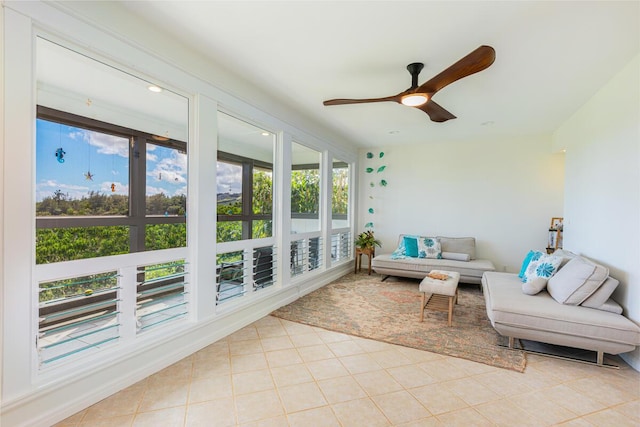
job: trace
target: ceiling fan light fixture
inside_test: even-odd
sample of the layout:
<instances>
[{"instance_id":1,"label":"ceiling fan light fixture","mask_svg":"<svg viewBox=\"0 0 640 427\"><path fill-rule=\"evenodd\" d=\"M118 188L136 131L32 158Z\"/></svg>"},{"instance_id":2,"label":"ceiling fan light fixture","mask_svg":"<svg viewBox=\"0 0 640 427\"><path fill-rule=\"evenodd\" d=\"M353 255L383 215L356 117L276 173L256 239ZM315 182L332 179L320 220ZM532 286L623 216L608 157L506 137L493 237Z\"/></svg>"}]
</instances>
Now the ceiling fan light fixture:
<instances>
[{"instance_id":1,"label":"ceiling fan light fixture","mask_svg":"<svg viewBox=\"0 0 640 427\"><path fill-rule=\"evenodd\" d=\"M406 95L401 98L401 103L404 105L414 107L420 106L426 103L429 99L427 94L419 93L415 93L413 94Z\"/></svg>"}]
</instances>

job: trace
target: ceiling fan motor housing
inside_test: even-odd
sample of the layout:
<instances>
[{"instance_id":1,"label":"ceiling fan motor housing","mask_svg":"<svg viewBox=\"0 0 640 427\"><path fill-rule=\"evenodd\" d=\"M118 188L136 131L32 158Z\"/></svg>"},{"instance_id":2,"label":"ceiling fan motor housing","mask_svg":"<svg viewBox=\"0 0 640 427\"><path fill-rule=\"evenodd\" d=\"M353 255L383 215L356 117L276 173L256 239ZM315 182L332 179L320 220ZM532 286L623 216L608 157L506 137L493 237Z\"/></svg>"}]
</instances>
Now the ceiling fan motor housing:
<instances>
[{"instance_id":1,"label":"ceiling fan motor housing","mask_svg":"<svg viewBox=\"0 0 640 427\"><path fill-rule=\"evenodd\" d=\"M412 77L411 89L414 89L418 87L418 78L419 74L425 65L422 63L412 63L407 66L407 70L408 70Z\"/></svg>"}]
</instances>

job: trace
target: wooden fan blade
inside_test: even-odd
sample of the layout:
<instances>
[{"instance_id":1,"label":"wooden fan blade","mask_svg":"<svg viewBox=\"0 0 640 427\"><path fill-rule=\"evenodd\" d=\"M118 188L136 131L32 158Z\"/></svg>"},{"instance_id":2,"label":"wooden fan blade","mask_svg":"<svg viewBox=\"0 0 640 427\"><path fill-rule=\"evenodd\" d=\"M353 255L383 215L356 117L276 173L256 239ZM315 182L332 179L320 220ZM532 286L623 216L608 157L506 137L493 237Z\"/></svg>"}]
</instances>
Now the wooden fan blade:
<instances>
[{"instance_id":1,"label":"wooden fan blade","mask_svg":"<svg viewBox=\"0 0 640 427\"><path fill-rule=\"evenodd\" d=\"M421 110L428 114L431 120L435 122L444 122L451 119L457 118L451 113L438 104L431 100L421 106L414 107Z\"/></svg>"},{"instance_id":2,"label":"wooden fan blade","mask_svg":"<svg viewBox=\"0 0 640 427\"><path fill-rule=\"evenodd\" d=\"M392 101L396 102L400 102L400 95L388 96L390 97L367 99L337 99L327 100L322 103L326 106L337 105L355 104L364 103L385 102Z\"/></svg>"},{"instance_id":3,"label":"wooden fan blade","mask_svg":"<svg viewBox=\"0 0 640 427\"><path fill-rule=\"evenodd\" d=\"M420 86L415 92L428 93L432 95L446 86L458 80L488 68L495 61L495 51L492 47L483 45L478 48L449 67Z\"/></svg>"}]
</instances>

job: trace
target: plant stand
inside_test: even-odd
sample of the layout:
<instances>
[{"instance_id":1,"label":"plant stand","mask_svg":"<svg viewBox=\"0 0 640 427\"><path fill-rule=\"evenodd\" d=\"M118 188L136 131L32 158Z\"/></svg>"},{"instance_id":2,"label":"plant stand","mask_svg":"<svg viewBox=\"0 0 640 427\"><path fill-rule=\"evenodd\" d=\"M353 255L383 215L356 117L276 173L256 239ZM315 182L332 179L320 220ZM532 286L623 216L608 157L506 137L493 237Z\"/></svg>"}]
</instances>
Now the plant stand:
<instances>
[{"instance_id":1,"label":"plant stand","mask_svg":"<svg viewBox=\"0 0 640 427\"><path fill-rule=\"evenodd\" d=\"M371 275L371 262L373 257L375 257L375 247L369 248L360 248L356 247L355 252L355 266L354 273L357 273L361 268L361 257L363 254L367 256L369 260L368 269L368 274Z\"/></svg>"}]
</instances>

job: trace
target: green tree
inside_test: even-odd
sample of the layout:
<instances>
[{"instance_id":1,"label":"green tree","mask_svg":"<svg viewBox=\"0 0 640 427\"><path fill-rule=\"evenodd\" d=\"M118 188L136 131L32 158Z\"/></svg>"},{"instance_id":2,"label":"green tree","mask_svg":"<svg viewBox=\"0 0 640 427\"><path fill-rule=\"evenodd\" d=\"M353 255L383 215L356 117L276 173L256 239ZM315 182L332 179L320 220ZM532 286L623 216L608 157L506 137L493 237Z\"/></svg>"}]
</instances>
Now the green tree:
<instances>
[{"instance_id":1,"label":"green tree","mask_svg":"<svg viewBox=\"0 0 640 427\"><path fill-rule=\"evenodd\" d=\"M333 168L333 181L332 204L332 213L335 215L347 215L348 211L349 197L349 172L348 168Z\"/></svg>"},{"instance_id":2,"label":"green tree","mask_svg":"<svg viewBox=\"0 0 640 427\"><path fill-rule=\"evenodd\" d=\"M319 170L314 169L312 170L293 170L291 176L291 209L292 213L311 213L316 214L319 212L320 200L320 177Z\"/></svg>"},{"instance_id":3,"label":"green tree","mask_svg":"<svg viewBox=\"0 0 640 427\"><path fill-rule=\"evenodd\" d=\"M271 171L254 170L253 179L253 187L252 204L254 214L268 214L272 213L273 207L273 190L272 175Z\"/></svg>"}]
</instances>

